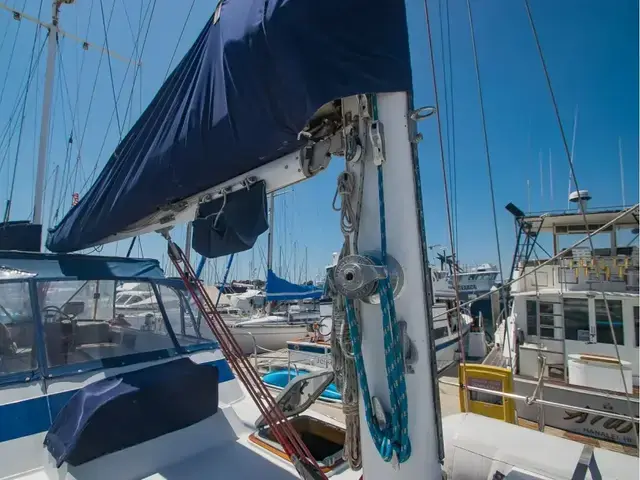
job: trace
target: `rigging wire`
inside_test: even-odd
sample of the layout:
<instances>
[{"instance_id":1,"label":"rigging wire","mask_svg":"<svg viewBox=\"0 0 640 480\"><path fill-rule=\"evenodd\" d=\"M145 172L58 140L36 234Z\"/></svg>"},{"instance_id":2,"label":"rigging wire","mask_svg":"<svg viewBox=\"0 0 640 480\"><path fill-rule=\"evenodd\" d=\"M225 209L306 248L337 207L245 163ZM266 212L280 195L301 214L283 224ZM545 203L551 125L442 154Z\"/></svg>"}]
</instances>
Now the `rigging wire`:
<instances>
[{"instance_id":1,"label":"rigging wire","mask_svg":"<svg viewBox=\"0 0 640 480\"><path fill-rule=\"evenodd\" d=\"M438 13L440 40L440 45L442 68L444 99L444 108L446 139L446 160L448 171L448 178L451 188L449 194L449 200L453 205L453 192L454 186L452 185L453 179L451 156L450 116L449 99L450 95L447 71L451 64L447 64L445 48L445 27L443 10L448 10L448 3L446 1L443 9L443 0L439 0L438 7ZM454 225L453 230L453 243L456 244L456 230ZM452 221L455 221L453 211L452 213Z\"/></svg>"},{"instance_id":2,"label":"rigging wire","mask_svg":"<svg viewBox=\"0 0 640 480\"><path fill-rule=\"evenodd\" d=\"M81 83L82 83L84 67L86 58L86 54L82 53L82 58L78 72L76 83L77 90L75 102L73 110L74 110L76 118L78 118L79 101L80 95L79 95ZM94 2L90 2L90 8L87 23L87 27L85 31L84 38L88 37L92 17ZM78 17L76 14L76 23ZM76 57L76 66L77 64L77 55ZM82 51L85 52L84 48Z\"/></svg>"},{"instance_id":3,"label":"rigging wire","mask_svg":"<svg viewBox=\"0 0 640 480\"><path fill-rule=\"evenodd\" d=\"M0 150L4 150L4 155L0 164L0 171L9 154L9 148L4 146L6 141L10 142L17 129L17 124L14 125L13 120L17 113L24 96L28 88L26 83L24 89L19 94L15 101L12 111L6 124L3 130L3 134L0 138ZM46 44L46 39L42 45L38 55L38 62ZM24 75L28 78L31 73L27 70ZM22 83L27 79L25 78L21 83Z\"/></svg>"},{"instance_id":4,"label":"rigging wire","mask_svg":"<svg viewBox=\"0 0 640 480\"><path fill-rule=\"evenodd\" d=\"M82 188L83 191L93 180L97 171L99 160L104 149L108 135L113 119L115 112L112 111L110 119L108 123L106 132L95 162L91 171ZM154 0L149 19L147 24L147 28L140 53L139 60L142 56L147 39L157 0ZM136 68L134 72L134 76L128 104L125 113L125 117L128 115L129 109L132 103L131 102L135 85L137 74L140 69ZM118 99L122 92L128 71L130 67L131 63L128 64L118 95Z\"/></svg>"},{"instance_id":5,"label":"rigging wire","mask_svg":"<svg viewBox=\"0 0 640 480\"><path fill-rule=\"evenodd\" d=\"M449 65L449 83L450 103L451 133L448 138L451 140L450 159L452 166L452 192L453 214L453 229L456 251L459 252L458 216L458 194L457 171L456 148L455 110L454 93L453 95L454 84L452 56L451 28L449 2L445 2L446 10L447 36L448 56L447 60Z\"/></svg>"},{"instance_id":6,"label":"rigging wire","mask_svg":"<svg viewBox=\"0 0 640 480\"><path fill-rule=\"evenodd\" d=\"M134 91L138 74L142 72L141 67L141 60L147 40L156 4L156 0L154 0L149 16L149 20L143 41L134 73L133 79L126 110L124 116L125 122L129 114L132 105ZM138 34L135 40L134 49L134 55L138 55L138 46L141 32L151 4L148 4L144 16L140 15L140 20ZM108 132L113 118L113 113L107 128L107 132L104 139L89 178L92 180L97 169L98 162L103 150ZM117 97L119 98L124 86L124 78ZM140 77L140 98L142 98L142 80ZM130 63L129 63L125 72L125 80L129 69ZM183 28L183 32L187 21L189 16L188 15ZM136 237L134 237L131 244L133 246ZM139 244L141 247L142 239L139 239ZM120 142L122 139L122 135L120 135ZM87 184L86 181L83 190ZM141 11L142 13L142 4ZM190 8L189 15L191 10Z\"/></svg>"},{"instance_id":7,"label":"rigging wire","mask_svg":"<svg viewBox=\"0 0 640 480\"><path fill-rule=\"evenodd\" d=\"M15 159L13 169L13 174L5 214L5 222L9 221L10 211L15 185L17 175L19 155L20 155L20 148L22 141L22 136L24 128L24 122L26 115L26 105L27 103L29 86L32 78L28 77L27 82L27 88L24 96L17 143ZM37 42L38 34L38 28L36 28L33 39L28 70L31 74L33 70L33 65ZM42 10L43 0L40 0L38 15L39 18Z\"/></svg>"},{"instance_id":8,"label":"rigging wire","mask_svg":"<svg viewBox=\"0 0 640 480\"><path fill-rule=\"evenodd\" d=\"M79 144L77 148L78 152L76 163L74 167L73 178L74 176L73 184L74 190L76 190L79 170L81 169L81 154L85 136L94 99L101 66L104 56L104 54L100 56L94 79L93 84L83 128L80 138ZM107 29L109 29L111 24L115 3L115 1L111 9L107 23ZM87 28L87 34L90 25L90 23ZM105 43L102 48L106 48Z\"/></svg>"},{"instance_id":9,"label":"rigging wire","mask_svg":"<svg viewBox=\"0 0 640 480\"><path fill-rule=\"evenodd\" d=\"M560 115L558 106L538 34L530 9L529 0L524 0L526 11L534 38L549 92L555 116L561 136L566 156L568 161L570 174L577 191L580 191L569 145L562 121ZM604 303L614 347L618 363L630 416L634 416L634 412L629 395L629 391L625 376L617 339L611 316L609 304L604 288L603 282L598 282ZM586 215L586 208L580 208L580 212L583 220L591 252L592 258L595 258L595 248L592 236ZM637 425L632 421L635 435L636 446L640 445L640 437ZM595 261L596 277L601 278L600 266Z\"/></svg>"},{"instance_id":10,"label":"rigging wire","mask_svg":"<svg viewBox=\"0 0 640 480\"><path fill-rule=\"evenodd\" d=\"M167 78L171 70L171 66L178 49L180 43L184 34L186 27L194 6L196 0L192 0L191 4L181 30L177 41L176 41L174 49L168 63L167 69L165 73L163 81Z\"/></svg>"},{"instance_id":11,"label":"rigging wire","mask_svg":"<svg viewBox=\"0 0 640 480\"><path fill-rule=\"evenodd\" d=\"M483 138L488 174L493 222L498 261L498 267L500 274L500 281L504 282L502 259L500 244L498 224L495 202L495 193L487 129L484 101L477 50L475 32L471 5L470 0L467 0L467 7L474 62L479 101ZM500 291L504 307L507 308L507 301L506 290L503 289ZM507 333L508 348L511 352L510 337ZM513 365L510 366L511 375L513 375Z\"/></svg>"},{"instance_id":12,"label":"rigging wire","mask_svg":"<svg viewBox=\"0 0 640 480\"><path fill-rule=\"evenodd\" d=\"M445 151L442 130L442 124L439 105L439 100L435 62L435 57L429 12L428 0L424 0L424 7L430 53L431 69L435 100L435 111L437 119L437 126L441 166L443 176L445 199L448 232L453 258L456 259L456 253L453 234L451 211L449 200L449 192L446 172L445 155ZM465 356L465 347L462 338L462 322L459 289L459 281L457 269L453 268L454 284L454 288L456 304L455 308L459 335L458 340L461 357L464 363ZM465 404L468 401L465 395Z\"/></svg>"},{"instance_id":13,"label":"rigging wire","mask_svg":"<svg viewBox=\"0 0 640 480\"><path fill-rule=\"evenodd\" d=\"M1 52L4 46L9 30L9 25L12 19L11 17L7 16L6 17L6 21L4 29L4 33L1 40L0 41L0 52Z\"/></svg>"},{"instance_id":14,"label":"rigging wire","mask_svg":"<svg viewBox=\"0 0 640 480\"><path fill-rule=\"evenodd\" d=\"M19 32L23 22L18 22L18 24L14 38L9 59L4 78L2 87L0 90L0 106L2 102L7 84L9 74L11 70L11 66L15 52L15 48L17 43ZM22 7L21 11L25 11L26 1L25 0Z\"/></svg>"},{"instance_id":15,"label":"rigging wire","mask_svg":"<svg viewBox=\"0 0 640 480\"><path fill-rule=\"evenodd\" d=\"M107 54L107 61L110 80L111 88L114 102L115 114L119 133L120 141L122 138L122 122L121 124L118 108L118 100L120 96L116 97L115 86L112 67L111 56ZM105 45L107 50L109 50L108 35L108 30L105 21L104 9L103 4L103 0L100 0L101 17L105 39Z\"/></svg>"}]
</instances>

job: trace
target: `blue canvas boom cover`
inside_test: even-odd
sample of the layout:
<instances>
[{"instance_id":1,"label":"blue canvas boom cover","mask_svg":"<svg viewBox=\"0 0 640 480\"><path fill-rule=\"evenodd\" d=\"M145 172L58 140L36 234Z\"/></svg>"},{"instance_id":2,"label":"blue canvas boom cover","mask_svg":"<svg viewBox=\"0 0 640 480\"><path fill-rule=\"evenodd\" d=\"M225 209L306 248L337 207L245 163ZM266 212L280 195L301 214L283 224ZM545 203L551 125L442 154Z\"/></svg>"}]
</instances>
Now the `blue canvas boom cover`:
<instances>
[{"instance_id":1,"label":"blue canvas boom cover","mask_svg":"<svg viewBox=\"0 0 640 480\"><path fill-rule=\"evenodd\" d=\"M411 76L404 0L243 0L222 3L219 16L213 14L195 42L110 158L97 180L79 202L49 234L46 247L55 252L72 252L105 242L161 208L199 193L270 162L301 147L298 134L321 106L333 100L361 93L411 91Z\"/></svg>"},{"instance_id":2,"label":"blue canvas boom cover","mask_svg":"<svg viewBox=\"0 0 640 480\"><path fill-rule=\"evenodd\" d=\"M297 285L277 276L272 270L268 270L267 274L266 293L267 300L272 301L302 300L305 299L318 299L322 297L324 292L313 285Z\"/></svg>"}]
</instances>

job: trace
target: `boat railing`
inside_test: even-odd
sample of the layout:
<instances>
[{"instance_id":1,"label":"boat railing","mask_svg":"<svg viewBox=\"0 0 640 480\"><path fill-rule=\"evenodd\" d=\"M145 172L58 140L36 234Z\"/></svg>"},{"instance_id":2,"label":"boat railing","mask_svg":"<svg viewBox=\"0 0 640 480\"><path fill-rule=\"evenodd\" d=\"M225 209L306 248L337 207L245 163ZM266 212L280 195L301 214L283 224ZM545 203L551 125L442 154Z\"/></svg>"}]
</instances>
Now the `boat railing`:
<instances>
[{"instance_id":1,"label":"boat railing","mask_svg":"<svg viewBox=\"0 0 640 480\"><path fill-rule=\"evenodd\" d=\"M529 405L537 405L539 410L538 421L538 429L543 432L545 428L544 411L544 407L549 407L578 412L591 415L600 415L608 418L632 422L636 424L640 423L640 417L635 417L625 414L616 413L612 411L577 406L543 399L542 394L544 387L544 376L540 375L535 386L533 394L529 396L508 392L459 383L440 377L439 382L445 385L453 386L459 388L461 392L465 391L474 392L490 396L494 396L511 399ZM538 367L543 371L546 363L543 358Z\"/></svg>"},{"instance_id":2,"label":"boat railing","mask_svg":"<svg viewBox=\"0 0 640 480\"><path fill-rule=\"evenodd\" d=\"M594 255L575 255L570 257L561 257L539 269L539 265L545 260L530 261L519 267L521 274L517 291L530 291L539 288L561 288L569 291L588 290L591 284L602 284L605 291L620 292L637 292L640 285L640 272L638 258L634 255ZM529 275L527 271L537 269L535 274Z\"/></svg>"}]
</instances>

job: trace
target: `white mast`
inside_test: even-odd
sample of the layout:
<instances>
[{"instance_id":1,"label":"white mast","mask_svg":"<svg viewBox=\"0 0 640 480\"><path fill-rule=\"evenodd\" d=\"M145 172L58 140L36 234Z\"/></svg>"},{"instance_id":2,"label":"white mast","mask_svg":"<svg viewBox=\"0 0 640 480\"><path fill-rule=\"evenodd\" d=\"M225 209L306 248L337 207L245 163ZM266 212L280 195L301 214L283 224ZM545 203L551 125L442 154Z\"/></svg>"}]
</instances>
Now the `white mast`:
<instances>
[{"instance_id":1,"label":"white mast","mask_svg":"<svg viewBox=\"0 0 640 480\"><path fill-rule=\"evenodd\" d=\"M34 22L48 30L47 57L40 134L34 198L33 223L43 225L43 215L46 169L47 158L46 158L51 122L51 107L55 75L56 50L58 37L62 36L81 44L85 50L90 48L99 50L104 54L125 62L130 62L131 60L105 48L91 43L59 28L59 19L60 7L64 4L72 4L76 0L52 0L52 20L50 24L42 21L38 18L12 8L0 1L0 9L5 10L20 18Z\"/></svg>"},{"instance_id":2,"label":"white mast","mask_svg":"<svg viewBox=\"0 0 640 480\"><path fill-rule=\"evenodd\" d=\"M267 273L272 270L273 256L273 246L274 224L274 200L275 192L269 195L269 209L268 213L269 217L268 243L267 248ZM271 312L271 302L266 302L266 312L268 316Z\"/></svg>"},{"instance_id":3,"label":"white mast","mask_svg":"<svg viewBox=\"0 0 640 480\"><path fill-rule=\"evenodd\" d=\"M42 225L43 220L44 194L44 184L46 172L46 158L51 122L51 105L55 74L56 49L60 6L64 3L70 4L75 0L54 0L52 4L52 21L48 29L47 59L40 133L37 168L36 175L33 219L33 223Z\"/></svg>"}]
</instances>

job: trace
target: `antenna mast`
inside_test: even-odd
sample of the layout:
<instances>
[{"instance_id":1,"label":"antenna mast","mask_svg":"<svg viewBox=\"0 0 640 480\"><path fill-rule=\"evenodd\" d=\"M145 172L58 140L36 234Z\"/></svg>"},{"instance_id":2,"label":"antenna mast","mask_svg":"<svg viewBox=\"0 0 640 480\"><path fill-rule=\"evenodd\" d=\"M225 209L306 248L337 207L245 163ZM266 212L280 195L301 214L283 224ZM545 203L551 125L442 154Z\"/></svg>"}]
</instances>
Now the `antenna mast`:
<instances>
[{"instance_id":1,"label":"antenna mast","mask_svg":"<svg viewBox=\"0 0 640 480\"><path fill-rule=\"evenodd\" d=\"M618 139L619 158L620 166L621 191L622 199L622 207L626 209L625 195L624 174L623 163L622 141L620 136Z\"/></svg>"}]
</instances>

